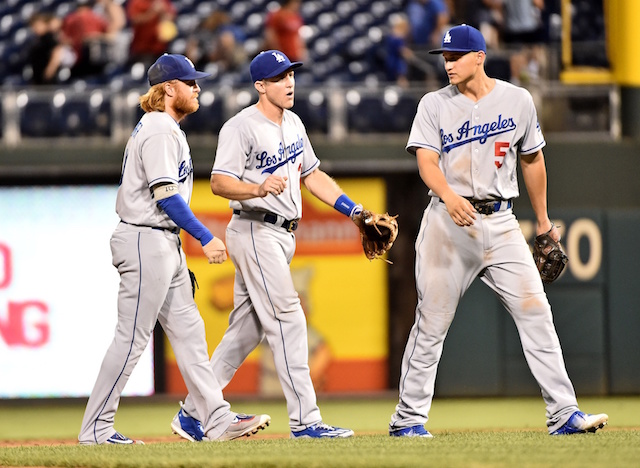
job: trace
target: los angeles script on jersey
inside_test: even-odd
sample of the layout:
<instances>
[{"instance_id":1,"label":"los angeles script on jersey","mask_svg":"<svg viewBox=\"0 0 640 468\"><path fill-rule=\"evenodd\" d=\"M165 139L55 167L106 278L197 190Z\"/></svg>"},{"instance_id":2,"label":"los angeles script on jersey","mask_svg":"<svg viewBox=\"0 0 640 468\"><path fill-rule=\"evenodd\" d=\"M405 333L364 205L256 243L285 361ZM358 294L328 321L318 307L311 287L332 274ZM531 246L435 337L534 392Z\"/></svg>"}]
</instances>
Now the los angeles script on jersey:
<instances>
[{"instance_id":1,"label":"los angeles script on jersey","mask_svg":"<svg viewBox=\"0 0 640 468\"><path fill-rule=\"evenodd\" d=\"M179 171L178 177L179 182L184 182L193 172L193 164L191 159L187 160L189 161L185 160L181 161L179 165L178 171Z\"/></svg>"},{"instance_id":2,"label":"los angeles script on jersey","mask_svg":"<svg viewBox=\"0 0 640 468\"><path fill-rule=\"evenodd\" d=\"M512 117L504 117L500 113L496 121L475 125L471 125L469 119L452 133L446 133L444 129L440 130L443 151L447 152L459 146L478 140L480 144L484 144L488 138L497 135L515 130L516 124Z\"/></svg>"},{"instance_id":3,"label":"los angeles script on jersey","mask_svg":"<svg viewBox=\"0 0 640 468\"><path fill-rule=\"evenodd\" d=\"M304 143L303 138L298 135L296 141L286 146L281 142L278 149L277 154L269 155L269 152L265 150L258 154L256 158L257 162L256 169L263 169L262 173L274 174L275 170L282 166L288 162L295 163L297 157L301 155L303 151Z\"/></svg>"}]
</instances>

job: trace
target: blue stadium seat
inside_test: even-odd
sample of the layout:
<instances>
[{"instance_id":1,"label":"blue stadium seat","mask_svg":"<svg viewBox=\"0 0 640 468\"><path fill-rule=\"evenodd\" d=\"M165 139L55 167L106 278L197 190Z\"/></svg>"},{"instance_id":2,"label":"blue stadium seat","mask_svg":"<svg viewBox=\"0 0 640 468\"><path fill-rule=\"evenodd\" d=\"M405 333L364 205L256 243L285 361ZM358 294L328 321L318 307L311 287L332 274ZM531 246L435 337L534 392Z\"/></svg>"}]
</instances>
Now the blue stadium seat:
<instances>
[{"instance_id":1,"label":"blue stadium seat","mask_svg":"<svg viewBox=\"0 0 640 468\"><path fill-rule=\"evenodd\" d=\"M504 57L492 55L488 55L486 59L485 66L486 71L489 76L500 79L506 81L510 81L511 77L511 68L510 61L508 57Z\"/></svg>"},{"instance_id":2,"label":"blue stadium seat","mask_svg":"<svg viewBox=\"0 0 640 468\"><path fill-rule=\"evenodd\" d=\"M299 116L306 127L309 133L319 133L326 134L328 131L328 98L320 91L316 90L306 94L296 93L295 102L294 106L292 110Z\"/></svg>"},{"instance_id":3,"label":"blue stadium seat","mask_svg":"<svg viewBox=\"0 0 640 468\"><path fill-rule=\"evenodd\" d=\"M383 65L375 55L386 28L389 14L404 10L405 0L309 0L302 3L301 13L310 33L308 38L309 56L305 67L295 73L300 92L296 95L295 111L302 117L310 132L326 133L328 129L328 112L327 97L308 93L305 89L310 89L317 83L357 83L365 81L384 82ZM57 107L41 98L32 98L21 110L20 127L24 135L36 137L110 135L111 104L106 96L98 105L91 105L90 94L83 92L77 95L67 94L67 101ZM28 29L28 13L35 11L51 11L62 17L76 7L78 0L0 0L0 73L2 84L13 86L25 84L22 72L26 47L23 39ZM180 47L197 24L215 8L226 10L247 35L246 49L252 54L261 42L264 32L264 21L270 8L275 6L274 0L219 0L215 2L202 2L198 0L172 0L179 14L177 19L179 34L171 46L171 51L182 53ZM383 131L407 131L410 125L399 116L406 114L412 117L415 111L415 103L402 95L392 104L366 96L356 105L348 107L350 125L362 132ZM184 120L183 127L188 133L217 134L226 116L221 99L217 95L213 102L202 100L198 115ZM140 72L139 67L123 67L109 71L104 80L114 92L146 88L146 68ZM247 84L253 99L255 94L249 83L247 68L235 73L222 73L204 81L202 95L221 86L229 85L237 89ZM144 113L137 107L137 118ZM378 30L378 38L371 33Z\"/></svg>"},{"instance_id":4,"label":"blue stadium seat","mask_svg":"<svg viewBox=\"0 0 640 468\"><path fill-rule=\"evenodd\" d=\"M321 12L326 11L321 1L314 0L302 2L301 9L301 15L305 18L313 18L318 16Z\"/></svg>"},{"instance_id":5,"label":"blue stadium seat","mask_svg":"<svg viewBox=\"0 0 640 468\"><path fill-rule=\"evenodd\" d=\"M60 109L60 116L62 124L62 135L67 136L83 136L88 134L92 129L91 114L88 101L84 100L67 101Z\"/></svg>"},{"instance_id":6,"label":"blue stadium seat","mask_svg":"<svg viewBox=\"0 0 640 468\"><path fill-rule=\"evenodd\" d=\"M332 68L328 74L334 78L341 77L350 80L359 79L347 70L348 62L355 59L362 60L366 51L359 47L367 40L371 27L385 25L389 14L404 9L404 0L309 0L302 3L301 14L312 35L308 38L309 54L308 63L317 63L334 56L342 57L344 63L340 69ZM173 53L183 53L179 46L193 31L193 26L200 23L213 9L221 9L229 13L235 23L243 29L247 37L247 49L252 55L261 42L264 31L264 21L269 11L275 4L273 0L219 0L215 2L203 2L196 0L172 0L178 12L177 22L179 34L170 47ZM24 44L16 42L16 33L26 30L30 11L50 11L62 18L76 7L77 0L5 0L0 3L0 52L3 60L0 70L4 83L6 77L20 74L24 63ZM108 75L108 81L116 80L126 87L136 86L138 80L129 75L129 70L122 69ZM327 74L321 66L320 74L310 81L321 82ZM235 83L241 81L232 76L224 81Z\"/></svg>"},{"instance_id":7,"label":"blue stadium seat","mask_svg":"<svg viewBox=\"0 0 640 468\"><path fill-rule=\"evenodd\" d=\"M389 133L408 132L410 128L416 111L419 98L393 89L386 89L382 96L376 96L365 95L361 96L359 102L347 105L348 115L348 126L350 130L362 133Z\"/></svg>"},{"instance_id":8,"label":"blue stadium seat","mask_svg":"<svg viewBox=\"0 0 640 468\"><path fill-rule=\"evenodd\" d=\"M375 20L374 16L368 11L364 11L358 13L353 16L351 20L351 24L356 31L362 32L366 32L371 25L374 24Z\"/></svg>"},{"instance_id":9,"label":"blue stadium seat","mask_svg":"<svg viewBox=\"0 0 640 468\"><path fill-rule=\"evenodd\" d=\"M54 96L34 94L29 95L29 99L20 109L20 131L23 136L37 138L48 137L109 136L111 127L111 106L109 95L100 91L89 93L74 94L70 93L58 93Z\"/></svg>"},{"instance_id":10,"label":"blue stadium seat","mask_svg":"<svg viewBox=\"0 0 640 468\"><path fill-rule=\"evenodd\" d=\"M225 121L225 114L224 103L222 96L209 91L204 90L200 95L200 108L195 114L187 116L180 124L181 128L188 136L198 134L213 136L217 135Z\"/></svg>"},{"instance_id":11,"label":"blue stadium seat","mask_svg":"<svg viewBox=\"0 0 640 468\"><path fill-rule=\"evenodd\" d=\"M20 119L20 131L23 136L32 137L56 137L61 135L61 122L59 109L54 106L51 101L35 100L30 100L21 110Z\"/></svg>"},{"instance_id":12,"label":"blue stadium seat","mask_svg":"<svg viewBox=\"0 0 640 468\"><path fill-rule=\"evenodd\" d=\"M173 0L173 4L180 17L182 14L192 13L195 11L197 5L197 1L193 0Z\"/></svg>"},{"instance_id":13,"label":"blue stadium seat","mask_svg":"<svg viewBox=\"0 0 640 468\"><path fill-rule=\"evenodd\" d=\"M109 98L101 93L99 95L94 93L92 96L81 96L68 99L60 108L60 117L62 124L61 132L63 136L110 136L111 108Z\"/></svg>"}]
</instances>

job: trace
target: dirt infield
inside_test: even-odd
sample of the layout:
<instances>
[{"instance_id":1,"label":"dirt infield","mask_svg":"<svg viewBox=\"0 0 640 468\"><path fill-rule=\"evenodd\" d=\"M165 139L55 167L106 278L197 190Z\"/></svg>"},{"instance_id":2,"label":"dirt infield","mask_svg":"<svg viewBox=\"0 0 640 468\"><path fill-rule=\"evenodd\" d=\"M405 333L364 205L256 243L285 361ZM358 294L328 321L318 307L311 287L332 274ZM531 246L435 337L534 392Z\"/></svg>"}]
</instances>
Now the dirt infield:
<instances>
[{"instance_id":1,"label":"dirt infield","mask_svg":"<svg viewBox=\"0 0 640 468\"><path fill-rule=\"evenodd\" d=\"M78 439L34 439L32 440L0 441L0 448L15 447L53 446L78 445ZM145 439L145 444L160 443L167 443L174 442L178 443L183 442L187 442L186 440L178 439L175 437L165 437L161 438Z\"/></svg>"},{"instance_id":2,"label":"dirt infield","mask_svg":"<svg viewBox=\"0 0 640 468\"><path fill-rule=\"evenodd\" d=\"M0 440L0 448L21 447L50 446L57 446L78 445L77 439L28 439L24 440ZM175 435L172 436L147 438L143 438L144 445L162 443L191 443ZM288 438L288 434L260 434L237 439L237 440L256 439L283 439Z\"/></svg>"}]
</instances>

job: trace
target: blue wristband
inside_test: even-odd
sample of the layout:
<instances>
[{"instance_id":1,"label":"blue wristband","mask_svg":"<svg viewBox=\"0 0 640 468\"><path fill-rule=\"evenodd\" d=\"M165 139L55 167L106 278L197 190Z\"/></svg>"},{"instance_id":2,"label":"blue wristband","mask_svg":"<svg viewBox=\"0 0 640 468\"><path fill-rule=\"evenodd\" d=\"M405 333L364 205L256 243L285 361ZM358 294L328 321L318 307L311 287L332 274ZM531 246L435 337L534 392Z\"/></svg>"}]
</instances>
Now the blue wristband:
<instances>
[{"instance_id":1,"label":"blue wristband","mask_svg":"<svg viewBox=\"0 0 640 468\"><path fill-rule=\"evenodd\" d=\"M346 194L342 194L336 201L333 207L338 211L347 216L352 217L362 211L362 205L357 204L350 199Z\"/></svg>"},{"instance_id":2,"label":"blue wristband","mask_svg":"<svg viewBox=\"0 0 640 468\"><path fill-rule=\"evenodd\" d=\"M177 194L158 201L157 203L164 212L182 229L186 231L200 242L203 246L210 242L214 237L211 233L195 216L189 207L181 196Z\"/></svg>"}]
</instances>

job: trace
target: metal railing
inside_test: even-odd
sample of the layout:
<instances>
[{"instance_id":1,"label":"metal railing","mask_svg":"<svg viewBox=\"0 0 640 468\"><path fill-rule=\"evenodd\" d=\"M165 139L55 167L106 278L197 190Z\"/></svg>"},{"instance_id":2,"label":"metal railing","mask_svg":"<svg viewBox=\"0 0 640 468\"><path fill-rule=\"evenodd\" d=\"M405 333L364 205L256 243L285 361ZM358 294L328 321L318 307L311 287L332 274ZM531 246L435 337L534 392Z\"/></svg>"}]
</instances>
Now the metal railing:
<instances>
[{"instance_id":1,"label":"metal railing","mask_svg":"<svg viewBox=\"0 0 640 468\"><path fill-rule=\"evenodd\" d=\"M108 87L62 88L46 88L0 89L0 117L1 147L12 148L20 145L41 144L52 140L59 144L117 144L124 143L142 113L138 105L138 98L147 88L113 90ZM391 85L343 85L310 88L298 87L296 91L296 103L293 109L302 119L313 139L325 139L330 142L340 143L379 136L407 136L419 101L429 89L415 87L406 89ZM543 82L529 87L537 107L540 124L546 136L559 135L617 140L621 137L620 108L620 91L616 85L568 85L557 82ZM200 97L201 107L197 114L187 117L182 125L190 140L201 138L215 138L223 123L242 108L256 101L257 95L253 88L219 87L207 90L206 83Z\"/></svg>"}]
</instances>

